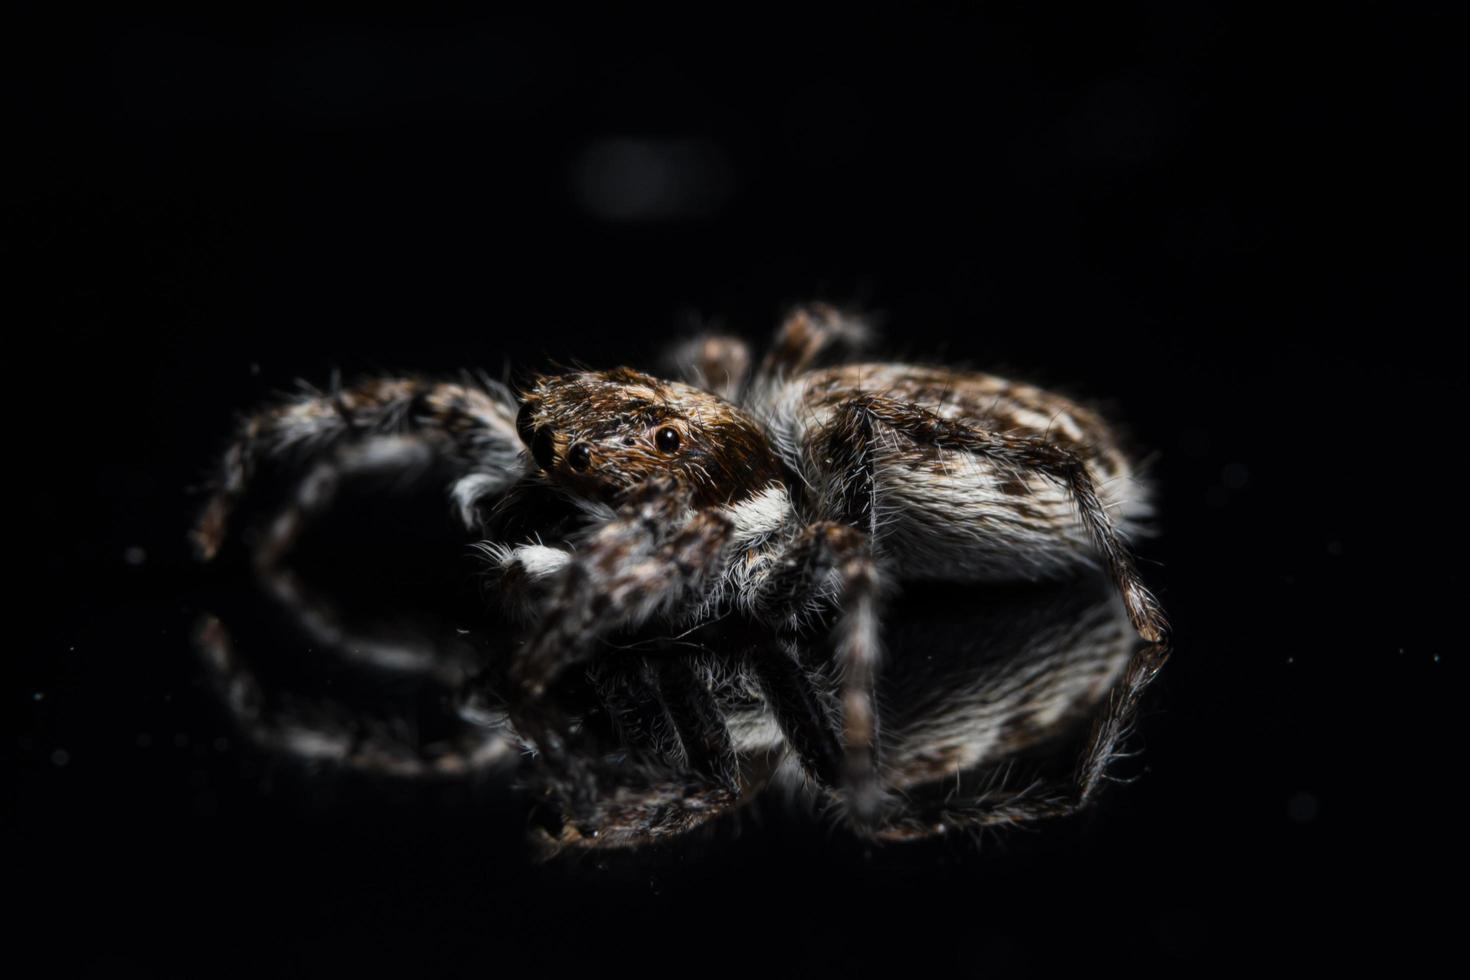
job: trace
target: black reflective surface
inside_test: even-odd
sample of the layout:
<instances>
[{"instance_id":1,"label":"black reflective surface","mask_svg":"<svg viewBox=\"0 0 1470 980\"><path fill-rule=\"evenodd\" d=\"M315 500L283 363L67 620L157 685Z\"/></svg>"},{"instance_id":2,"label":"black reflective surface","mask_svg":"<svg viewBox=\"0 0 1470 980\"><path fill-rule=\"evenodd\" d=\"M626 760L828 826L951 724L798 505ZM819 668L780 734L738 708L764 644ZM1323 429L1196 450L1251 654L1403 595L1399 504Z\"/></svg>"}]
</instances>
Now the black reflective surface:
<instances>
[{"instance_id":1,"label":"black reflective surface","mask_svg":"<svg viewBox=\"0 0 1470 980\"><path fill-rule=\"evenodd\" d=\"M200 672L234 729L266 764L310 778L332 772L387 786L401 780L460 784L513 797L506 807L523 815L526 854L545 862L578 851L683 849L693 841L728 838L762 821L739 811L754 809L884 843L966 835L979 847L990 831L1075 815L1096 802L1131 750L1139 703L1168 657L1168 648L1139 641L1108 581L1101 574L1047 586L977 588L933 585L889 603L882 618L886 670L878 684L881 771L889 794L874 825L853 823L840 775L812 745L836 745L839 675L821 627L807 632L792 655L740 624L718 621L688 630L651 626L640 634L611 636L588 668L575 670L544 697L530 698L506 676L528 633L483 601L447 603L443 594L413 598L414 564L433 559L410 542L377 540L371 554L352 554L352 543L316 541L319 582L293 567L221 577L193 631Z\"/></svg>"},{"instance_id":2,"label":"black reflective surface","mask_svg":"<svg viewBox=\"0 0 1470 980\"><path fill-rule=\"evenodd\" d=\"M1441 339L1462 321L1464 194L1455 115L1464 93L1450 21L1434 9L1266 13L1173 4L1058 13L1017 8L770 18L745 10L667 18L450 18L129 16L23 17L5 36L11 177L1 188L17 447L10 458L14 641L5 696L7 882L22 902L6 921L8 948L93 974L422 970L881 968L999 975L1387 964L1414 969L1452 935L1458 731L1456 368ZM570 362L656 364L665 338L705 321L759 340L786 304L814 296L877 309L898 352L1012 372L1105 403L1153 460L1162 532L1139 556L1178 630L1170 661L1144 697L1134 744L1094 807L974 842L961 834L877 847L769 798L660 846L534 861L524 797L499 778L395 778L282 753L248 707L316 750L435 764L488 752L459 713L440 714L461 645L480 639L473 585L453 548L397 598L451 628L443 635L381 603L320 622L315 639L280 601L192 566L183 536L232 413L302 376ZM388 666L333 668L333 632L366 616ZM238 657L212 663L196 641L213 615ZM364 540L392 538L393 514L364 516ZM1032 600L1006 593L985 601L1000 614ZM411 660L428 636L434 670Z\"/></svg>"}]
</instances>

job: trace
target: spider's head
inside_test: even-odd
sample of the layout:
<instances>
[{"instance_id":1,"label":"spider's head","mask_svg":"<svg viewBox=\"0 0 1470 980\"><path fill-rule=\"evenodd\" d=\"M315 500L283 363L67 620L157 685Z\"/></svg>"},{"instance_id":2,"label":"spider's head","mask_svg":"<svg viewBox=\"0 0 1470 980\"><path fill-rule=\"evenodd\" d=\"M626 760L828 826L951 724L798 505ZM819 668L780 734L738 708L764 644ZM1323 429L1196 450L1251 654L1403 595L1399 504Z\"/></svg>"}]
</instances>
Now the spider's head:
<instances>
[{"instance_id":1,"label":"spider's head","mask_svg":"<svg viewBox=\"0 0 1470 980\"><path fill-rule=\"evenodd\" d=\"M671 476L690 488L698 505L720 504L747 496L782 478L780 465L760 427L736 407L717 396L685 384L665 381L625 368L596 372L581 372L539 377L523 396L516 427L536 463L552 482L579 496L611 502L627 488L651 478Z\"/></svg>"}]
</instances>

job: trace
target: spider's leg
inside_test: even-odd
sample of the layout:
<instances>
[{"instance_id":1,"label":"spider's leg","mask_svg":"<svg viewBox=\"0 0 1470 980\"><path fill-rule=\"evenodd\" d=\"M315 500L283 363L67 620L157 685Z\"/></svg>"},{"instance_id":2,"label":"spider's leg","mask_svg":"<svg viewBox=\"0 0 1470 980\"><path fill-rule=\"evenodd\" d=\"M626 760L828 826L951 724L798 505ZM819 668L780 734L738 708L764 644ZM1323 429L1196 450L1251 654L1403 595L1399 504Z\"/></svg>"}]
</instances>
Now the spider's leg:
<instances>
[{"instance_id":1,"label":"spider's leg","mask_svg":"<svg viewBox=\"0 0 1470 980\"><path fill-rule=\"evenodd\" d=\"M672 722L683 750L684 762L690 770L732 791L738 790L740 783L738 762L725 721L711 692L694 672L687 658L679 656L666 656L658 659L655 667L658 684L668 716Z\"/></svg>"},{"instance_id":2,"label":"spider's leg","mask_svg":"<svg viewBox=\"0 0 1470 980\"><path fill-rule=\"evenodd\" d=\"M445 684L457 687L480 671L483 653L460 634L446 635L443 621L400 609L374 606L383 618L365 622L345 614L336 598L287 566L262 568L262 584L271 596L283 606L293 624L316 647L333 652L348 663L389 674L431 676Z\"/></svg>"},{"instance_id":3,"label":"spider's leg","mask_svg":"<svg viewBox=\"0 0 1470 980\"><path fill-rule=\"evenodd\" d=\"M522 690L536 698L568 667L584 660L595 639L616 628L638 625L698 594L723 565L734 522L724 513L713 510L689 510L689 493L670 480L653 480L634 488L616 518L594 534L556 576L531 639L517 656L511 674Z\"/></svg>"},{"instance_id":4,"label":"spider's leg","mask_svg":"<svg viewBox=\"0 0 1470 980\"><path fill-rule=\"evenodd\" d=\"M678 760L681 749L674 724L659 692L658 680L652 663L644 656L607 657L589 667L588 673L599 700L609 716L618 739L630 750L652 759L667 761Z\"/></svg>"},{"instance_id":5,"label":"spider's leg","mask_svg":"<svg viewBox=\"0 0 1470 980\"><path fill-rule=\"evenodd\" d=\"M1031 823L1040 820L1070 815L1080 809L1075 799L1054 787L1027 786L1020 789L1004 789L988 792L979 798L932 807L924 807L900 797L897 810L883 824L868 831L868 836L876 840L891 842L915 841L957 832L976 834L989 828Z\"/></svg>"},{"instance_id":6,"label":"spider's leg","mask_svg":"<svg viewBox=\"0 0 1470 980\"><path fill-rule=\"evenodd\" d=\"M1151 642L1163 642L1169 633L1164 613L1139 576L1130 553L1120 539L1103 505L1084 461L1074 451L1043 439L1020 437L989 431L962 420L946 418L921 407L880 396L864 395L845 403L834 417L825 436L817 442L822 452L838 459L841 469L858 475L845 483L846 510L866 526L876 526L873 449L875 423L921 445L962 451L1019 471L1035 472L1065 490L1075 502L1081 521L1124 601L1131 622L1140 635Z\"/></svg>"},{"instance_id":7,"label":"spider's leg","mask_svg":"<svg viewBox=\"0 0 1470 980\"><path fill-rule=\"evenodd\" d=\"M752 605L767 621L800 620L809 611L813 598L833 601L839 612L832 634L835 655L841 670L839 693L842 720L843 778L854 819L862 825L876 820L883 805L884 792L877 770L877 722L874 689L880 651L878 622L879 576L868 536L855 528L834 521L811 524L792 542L759 587Z\"/></svg>"},{"instance_id":8,"label":"spider's leg","mask_svg":"<svg viewBox=\"0 0 1470 980\"><path fill-rule=\"evenodd\" d=\"M835 307L824 304L812 304L794 309L783 321L757 372L758 381L768 382L780 377L789 377L807 370L820 358L834 351L844 352L863 349L871 343L872 329L865 321L841 314Z\"/></svg>"},{"instance_id":9,"label":"spider's leg","mask_svg":"<svg viewBox=\"0 0 1470 980\"><path fill-rule=\"evenodd\" d=\"M1148 643L1136 651L1122 677L1115 686L1104 709L1094 721L1076 770L1075 785L1076 802L1079 807L1090 802L1103 783L1109 765L1116 756L1120 745L1131 731L1143 693L1163 667L1171 651L1168 641Z\"/></svg>"},{"instance_id":10,"label":"spider's leg","mask_svg":"<svg viewBox=\"0 0 1470 980\"><path fill-rule=\"evenodd\" d=\"M476 546L493 567L495 587L500 591L500 606L510 614L529 620L547 599L558 575L572 559L572 552L564 548L531 543L513 546L487 540Z\"/></svg>"},{"instance_id":11,"label":"spider's leg","mask_svg":"<svg viewBox=\"0 0 1470 980\"><path fill-rule=\"evenodd\" d=\"M574 804L567 804L565 790L552 778L545 794L552 802L562 804L554 809L555 824L533 830L533 841L538 845L541 859L550 859L569 849L611 849L635 847L687 834L741 804L747 797L728 788L692 777L633 778L644 775L618 770L611 772L594 771L588 788L592 795L584 795Z\"/></svg>"},{"instance_id":12,"label":"spider's leg","mask_svg":"<svg viewBox=\"0 0 1470 980\"><path fill-rule=\"evenodd\" d=\"M341 446L315 463L305 477L298 482L290 493L285 504L270 523L255 551L256 564L265 572L277 569L285 555L292 551L300 535L311 522L330 507L343 483L358 476L398 474L409 475L420 473L432 464L433 450L421 441L401 436L370 436Z\"/></svg>"},{"instance_id":13,"label":"spider's leg","mask_svg":"<svg viewBox=\"0 0 1470 980\"><path fill-rule=\"evenodd\" d=\"M1090 804L1104 783L1111 763L1118 757L1121 744L1128 736L1143 694L1169 656L1167 643L1150 643L1139 647L1092 725L1070 780L1013 788L1001 786L978 797L963 801L946 800L930 808L901 797L898 808L883 825L870 832L877 840L913 840L958 831L970 831L1073 814Z\"/></svg>"},{"instance_id":14,"label":"spider's leg","mask_svg":"<svg viewBox=\"0 0 1470 980\"><path fill-rule=\"evenodd\" d=\"M604 659L589 670L589 676L624 746L674 768L684 768L733 789L738 787L738 764L726 724L711 692L693 671L686 657L663 654L654 657L637 655Z\"/></svg>"},{"instance_id":15,"label":"spider's leg","mask_svg":"<svg viewBox=\"0 0 1470 980\"><path fill-rule=\"evenodd\" d=\"M837 737L836 710L829 711L823 699L823 686L803 664L794 643L781 640L769 633L752 648L749 659L767 703L787 743L795 752L804 769L821 784L831 786L839 785L843 769L843 751Z\"/></svg>"},{"instance_id":16,"label":"spider's leg","mask_svg":"<svg viewBox=\"0 0 1470 980\"><path fill-rule=\"evenodd\" d=\"M686 833L746 798L751 789L743 785L730 738L710 692L684 656L631 654L594 664L588 675L627 753L610 753L596 746L555 743L554 751L539 754L537 783L548 806L540 811L545 823L537 837L547 856L567 846L604 848L636 845L662 837Z\"/></svg>"},{"instance_id":17,"label":"spider's leg","mask_svg":"<svg viewBox=\"0 0 1470 980\"><path fill-rule=\"evenodd\" d=\"M206 561L216 556L228 537L232 518L264 470L310 471L324 462L329 469L317 478L321 486L301 493L319 499L331 482L330 469L354 465L352 461L332 462L343 447L364 438L390 436L421 443L436 458L447 460L456 474L452 495L461 520L471 527L477 522L476 506L484 497L501 492L523 474L522 444L515 432L516 403L508 388L491 381L457 384L407 378L372 380L353 387L326 392L309 389L242 420L219 465L213 481L213 492L191 534L197 551Z\"/></svg>"},{"instance_id":18,"label":"spider's leg","mask_svg":"<svg viewBox=\"0 0 1470 980\"><path fill-rule=\"evenodd\" d=\"M453 731L427 745L419 740L407 714L383 716L381 712L365 712L350 703L304 696L297 692L270 689L238 649L234 638L221 619L211 614L203 616L195 628L195 644L220 701L242 734L264 750L311 765L327 764L389 777L411 779L465 776L511 765L517 756L514 735L499 718L470 721L461 716L454 719ZM357 656L359 651L343 643L340 648L344 661ZM425 670L423 680L436 685L440 680Z\"/></svg>"},{"instance_id":19,"label":"spider's leg","mask_svg":"<svg viewBox=\"0 0 1470 980\"><path fill-rule=\"evenodd\" d=\"M749 348L744 341L736 337L718 334L701 334L680 343L669 354L668 360L681 379L732 402L738 402L742 395L751 370L751 356Z\"/></svg>"}]
</instances>

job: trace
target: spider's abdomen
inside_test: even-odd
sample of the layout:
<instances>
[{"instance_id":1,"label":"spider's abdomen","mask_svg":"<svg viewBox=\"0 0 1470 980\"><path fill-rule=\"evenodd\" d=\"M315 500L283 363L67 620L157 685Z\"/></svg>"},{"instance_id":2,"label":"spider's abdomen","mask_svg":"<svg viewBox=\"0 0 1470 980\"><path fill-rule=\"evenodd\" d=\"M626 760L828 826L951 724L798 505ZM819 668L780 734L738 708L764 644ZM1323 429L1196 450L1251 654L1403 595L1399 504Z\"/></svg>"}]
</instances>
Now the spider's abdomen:
<instances>
[{"instance_id":1,"label":"spider's abdomen","mask_svg":"<svg viewBox=\"0 0 1470 980\"><path fill-rule=\"evenodd\" d=\"M773 389L761 409L786 460L816 492L819 507L831 518L872 524L880 550L903 578L990 581L1046 579L1095 562L1095 552L1063 475L1070 464L1084 467L1108 516L1126 532L1149 513L1146 493L1110 427L1094 412L1060 395L992 375L935 368L878 363L845 365L795 376Z\"/></svg>"}]
</instances>

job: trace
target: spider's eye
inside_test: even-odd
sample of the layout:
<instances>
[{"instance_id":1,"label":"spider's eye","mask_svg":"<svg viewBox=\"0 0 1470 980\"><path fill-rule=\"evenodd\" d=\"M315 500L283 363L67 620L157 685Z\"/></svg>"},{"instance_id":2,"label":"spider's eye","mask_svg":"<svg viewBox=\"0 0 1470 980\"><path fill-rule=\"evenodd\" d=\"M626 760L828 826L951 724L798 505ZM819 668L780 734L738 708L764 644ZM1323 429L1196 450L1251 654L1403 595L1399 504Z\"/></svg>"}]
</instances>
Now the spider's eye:
<instances>
[{"instance_id":1,"label":"spider's eye","mask_svg":"<svg viewBox=\"0 0 1470 980\"><path fill-rule=\"evenodd\" d=\"M521 440L529 449L532 445L535 434L532 427L532 417L538 406L536 402L528 401L521 405L516 418L516 430Z\"/></svg>"},{"instance_id":2,"label":"spider's eye","mask_svg":"<svg viewBox=\"0 0 1470 980\"><path fill-rule=\"evenodd\" d=\"M581 471L586 469L590 462L590 448L584 443L577 443L571 447L567 454L568 463L574 470Z\"/></svg>"},{"instance_id":3,"label":"spider's eye","mask_svg":"<svg viewBox=\"0 0 1470 980\"><path fill-rule=\"evenodd\" d=\"M544 426L535 431L530 443L530 449L533 457L541 469L549 471L554 463L554 448L551 430Z\"/></svg>"},{"instance_id":4,"label":"spider's eye","mask_svg":"<svg viewBox=\"0 0 1470 980\"><path fill-rule=\"evenodd\" d=\"M673 427L663 427L656 433L655 443L659 450L666 453L674 453L680 446L680 435Z\"/></svg>"}]
</instances>

